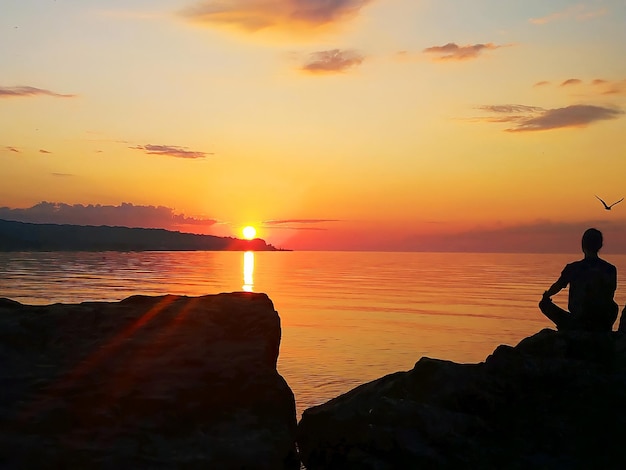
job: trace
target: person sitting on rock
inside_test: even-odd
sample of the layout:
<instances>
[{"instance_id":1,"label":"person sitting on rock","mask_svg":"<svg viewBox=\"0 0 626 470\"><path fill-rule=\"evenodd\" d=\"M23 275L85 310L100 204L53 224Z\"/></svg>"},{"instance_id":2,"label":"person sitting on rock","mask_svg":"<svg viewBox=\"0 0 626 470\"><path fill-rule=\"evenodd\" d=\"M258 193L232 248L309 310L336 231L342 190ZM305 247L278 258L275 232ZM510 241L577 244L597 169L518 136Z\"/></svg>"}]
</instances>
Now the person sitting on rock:
<instances>
[{"instance_id":1,"label":"person sitting on rock","mask_svg":"<svg viewBox=\"0 0 626 470\"><path fill-rule=\"evenodd\" d=\"M614 295L617 285L617 271L615 266L600 258L598 253L603 244L603 237L601 232L593 227L583 232L582 243L583 259L566 265L557 281L544 293L539 305L541 312L556 324L557 330L568 330L611 331L613 324L617 318L619 308L614 299ZM561 308L552 302L551 297L567 286L569 284L568 311Z\"/></svg>"}]
</instances>

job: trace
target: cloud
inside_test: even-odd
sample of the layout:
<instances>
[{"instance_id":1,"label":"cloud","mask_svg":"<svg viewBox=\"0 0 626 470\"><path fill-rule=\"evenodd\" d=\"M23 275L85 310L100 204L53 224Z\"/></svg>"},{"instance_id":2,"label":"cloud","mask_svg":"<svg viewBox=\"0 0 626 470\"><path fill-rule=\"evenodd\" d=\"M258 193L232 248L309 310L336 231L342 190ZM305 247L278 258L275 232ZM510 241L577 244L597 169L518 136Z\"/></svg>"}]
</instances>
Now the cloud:
<instances>
[{"instance_id":1,"label":"cloud","mask_svg":"<svg viewBox=\"0 0 626 470\"><path fill-rule=\"evenodd\" d=\"M515 123L515 127L505 130L509 132L525 132L577 127L581 128L598 121L616 119L622 115L623 111L617 109L591 105L573 105L562 108L550 109L521 105L490 105L477 108L498 115L479 120L490 122L502 122Z\"/></svg>"},{"instance_id":2,"label":"cloud","mask_svg":"<svg viewBox=\"0 0 626 470\"><path fill-rule=\"evenodd\" d=\"M396 56L402 58L406 57L409 53L410 52L406 50L403 50L396 52Z\"/></svg>"},{"instance_id":3,"label":"cloud","mask_svg":"<svg viewBox=\"0 0 626 470\"><path fill-rule=\"evenodd\" d=\"M44 149L40 149L39 152L39 153L46 154L50 154L53 153L49 151Z\"/></svg>"},{"instance_id":4,"label":"cloud","mask_svg":"<svg viewBox=\"0 0 626 470\"><path fill-rule=\"evenodd\" d=\"M570 79L568 79L562 82L560 85L562 87L574 85L578 85L582 83L582 80L574 78Z\"/></svg>"},{"instance_id":5,"label":"cloud","mask_svg":"<svg viewBox=\"0 0 626 470\"><path fill-rule=\"evenodd\" d=\"M492 44L491 43L460 46L454 43L449 43L442 46L435 46L429 47L423 50L424 53L435 54L438 56L434 60L441 61L445 61L454 60L458 61L462 60L475 59L485 50L494 50L505 46Z\"/></svg>"},{"instance_id":6,"label":"cloud","mask_svg":"<svg viewBox=\"0 0 626 470\"><path fill-rule=\"evenodd\" d=\"M493 114L492 116L479 118L473 120L494 123L505 123L518 122L522 120L528 119L529 116L534 116L545 111L543 108L539 107L516 104L508 104L504 105L490 105L478 106L477 109Z\"/></svg>"},{"instance_id":7,"label":"cloud","mask_svg":"<svg viewBox=\"0 0 626 470\"><path fill-rule=\"evenodd\" d=\"M204 159L208 155L213 155L213 153L202 152L198 151L191 151L184 147L164 145L156 145L149 144L145 145L140 145L129 147L129 148L143 151L147 154L154 155L164 155L178 158L193 159Z\"/></svg>"},{"instance_id":8,"label":"cloud","mask_svg":"<svg viewBox=\"0 0 626 470\"><path fill-rule=\"evenodd\" d=\"M332 49L332 50L314 52L309 55L309 60L303 65L301 69L306 72L314 74L319 74L340 73L359 65L363 62L364 57L355 51L349 50Z\"/></svg>"},{"instance_id":9,"label":"cloud","mask_svg":"<svg viewBox=\"0 0 626 470\"><path fill-rule=\"evenodd\" d=\"M604 88L602 92L603 95L626 95L626 80L617 81L613 82L604 81L600 83ZM594 80L594 84L598 85L597 80Z\"/></svg>"},{"instance_id":10,"label":"cloud","mask_svg":"<svg viewBox=\"0 0 626 470\"><path fill-rule=\"evenodd\" d=\"M331 222L340 222L336 219L283 219L279 220L273 220L263 221L264 228L275 229L305 230L310 230L323 231L328 229L321 227L311 227L311 225L320 224Z\"/></svg>"},{"instance_id":11,"label":"cloud","mask_svg":"<svg viewBox=\"0 0 626 470\"><path fill-rule=\"evenodd\" d=\"M12 146L5 146L5 149L9 151L9 152L20 153L22 152L17 148Z\"/></svg>"},{"instance_id":12,"label":"cloud","mask_svg":"<svg viewBox=\"0 0 626 470\"><path fill-rule=\"evenodd\" d=\"M346 21L356 16L362 8L372 0L233 0L229 1L209 0L203 0L182 11L181 15L190 21L211 25L234 27L249 32L254 32L267 29L289 32L315 31L322 27Z\"/></svg>"},{"instance_id":13,"label":"cloud","mask_svg":"<svg viewBox=\"0 0 626 470\"><path fill-rule=\"evenodd\" d=\"M510 132L519 132L545 130L576 127L585 127L594 122L604 120L609 120L618 118L623 112L619 110L605 107L590 105L573 105L567 107L547 110L539 116L520 121L516 127L511 129L506 130Z\"/></svg>"},{"instance_id":14,"label":"cloud","mask_svg":"<svg viewBox=\"0 0 626 470\"><path fill-rule=\"evenodd\" d=\"M557 21L574 19L579 21L583 21L605 15L608 12L606 8L599 8L593 9L583 4L577 4L563 10L558 11L539 18L531 18L529 22L536 25L541 25Z\"/></svg>"},{"instance_id":15,"label":"cloud","mask_svg":"<svg viewBox=\"0 0 626 470\"><path fill-rule=\"evenodd\" d=\"M202 227L213 225L217 222L212 219L189 217L182 214L176 214L173 209L162 206L146 206L123 203L118 206L108 205L87 205L77 204L71 205L55 202L42 202L29 208L21 209L13 209L6 207L0 207L0 219L19 221L23 222L86 225L102 225L147 228L163 228L171 230L179 230L195 226ZM58 173L54 175L62 177L71 175Z\"/></svg>"},{"instance_id":16,"label":"cloud","mask_svg":"<svg viewBox=\"0 0 626 470\"><path fill-rule=\"evenodd\" d=\"M42 95L63 98L72 98L76 96L72 94L62 94L53 92L48 90L27 86L5 87L0 87L0 98L27 97Z\"/></svg>"},{"instance_id":17,"label":"cloud","mask_svg":"<svg viewBox=\"0 0 626 470\"><path fill-rule=\"evenodd\" d=\"M50 173L55 177L71 177L75 176L75 175L67 173L61 173L53 172L55 173Z\"/></svg>"},{"instance_id":18,"label":"cloud","mask_svg":"<svg viewBox=\"0 0 626 470\"><path fill-rule=\"evenodd\" d=\"M523 105L517 104L508 104L506 105L489 105L479 106L478 109L479 109L496 113L533 113L537 112L544 111L544 109L540 107Z\"/></svg>"},{"instance_id":19,"label":"cloud","mask_svg":"<svg viewBox=\"0 0 626 470\"><path fill-rule=\"evenodd\" d=\"M340 220L334 219L283 219L281 220L272 220L264 221L263 224L268 225L294 224L313 224L331 222L337 222Z\"/></svg>"},{"instance_id":20,"label":"cloud","mask_svg":"<svg viewBox=\"0 0 626 470\"><path fill-rule=\"evenodd\" d=\"M562 81L558 86L561 88L566 88L572 86L582 86L577 89L577 92L590 96L607 95L626 95L626 79L613 81L600 78L594 79L586 83L583 80L575 78L571 78ZM541 81L534 84L533 87L545 86L551 83L548 81ZM581 87L586 85L586 89Z\"/></svg>"}]
</instances>

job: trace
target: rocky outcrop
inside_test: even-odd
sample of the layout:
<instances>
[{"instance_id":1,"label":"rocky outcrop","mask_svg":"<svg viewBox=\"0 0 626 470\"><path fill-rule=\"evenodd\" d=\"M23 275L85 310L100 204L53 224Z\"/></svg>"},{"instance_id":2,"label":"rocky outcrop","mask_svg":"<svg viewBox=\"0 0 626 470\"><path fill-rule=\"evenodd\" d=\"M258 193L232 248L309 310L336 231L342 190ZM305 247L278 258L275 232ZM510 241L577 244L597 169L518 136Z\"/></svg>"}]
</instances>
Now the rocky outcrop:
<instances>
[{"instance_id":1,"label":"rocky outcrop","mask_svg":"<svg viewBox=\"0 0 626 470\"><path fill-rule=\"evenodd\" d=\"M174 468L265 469L300 468L295 453L296 412L293 393L276 369L281 334L280 320L270 299L264 294L235 293L193 297L171 296L152 297L135 296L116 303L92 302L70 305L30 306L0 298L0 468L65 468L108 469L131 468L168 469Z\"/></svg>"},{"instance_id":2,"label":"rocky outcrop","mask_svg":"<svg viewBox=\"0 0 626 470\"><path fill-rule=\"evenodd\" d=\"M420 359L412 370L389 375L361 386L324 404L306 410L298 426L298 444L306 469L450 469L469 468L492 469L587 469L591 468L626 469L626 335L619 333L560 332L544 330L513 347L500 345L482 364L462 364L427 358Z\"/></svg>"}]
</instances>

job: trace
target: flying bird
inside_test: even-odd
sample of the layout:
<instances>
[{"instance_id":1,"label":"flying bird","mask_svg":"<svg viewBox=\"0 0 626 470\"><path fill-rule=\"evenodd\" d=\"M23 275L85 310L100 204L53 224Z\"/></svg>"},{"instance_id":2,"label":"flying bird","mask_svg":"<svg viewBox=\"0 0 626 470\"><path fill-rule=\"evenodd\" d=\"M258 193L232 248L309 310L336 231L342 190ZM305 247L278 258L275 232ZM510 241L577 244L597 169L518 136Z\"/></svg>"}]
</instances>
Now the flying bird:
<instances>
[{"instance_id":1,"label":"flying bird","mask_svg":"<svg viewBox=\"0 0 626 470\"><path fill-rule=\"evenodd\" d=\"M606 210L611 210L612 207L620 202L624 200L624 198L621 199L609 205L606 204L605 201L600 198L596 195L595 197L600 200Z\"/></svg>"}]
</instances>

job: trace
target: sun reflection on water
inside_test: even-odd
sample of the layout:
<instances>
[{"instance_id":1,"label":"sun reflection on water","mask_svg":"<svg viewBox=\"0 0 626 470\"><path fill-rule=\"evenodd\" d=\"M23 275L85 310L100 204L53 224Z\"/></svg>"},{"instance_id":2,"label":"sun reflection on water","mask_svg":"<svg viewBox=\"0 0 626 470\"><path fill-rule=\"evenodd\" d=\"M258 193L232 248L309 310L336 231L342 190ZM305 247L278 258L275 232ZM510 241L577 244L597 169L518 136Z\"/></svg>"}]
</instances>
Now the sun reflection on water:
<instances>
[{"instance_id":1,"label":"sun reflection on water","mask_svg":"<svg viewBox=\"0 0 626 470\"><path fill-rule=\"evenodd\" d=\"M248 251L244 252L243 261L243 273L244 283L242 289L247 292L253 292L254 280L253 281L254 265L254 251Z\"/></svg>"}]
</instances>

